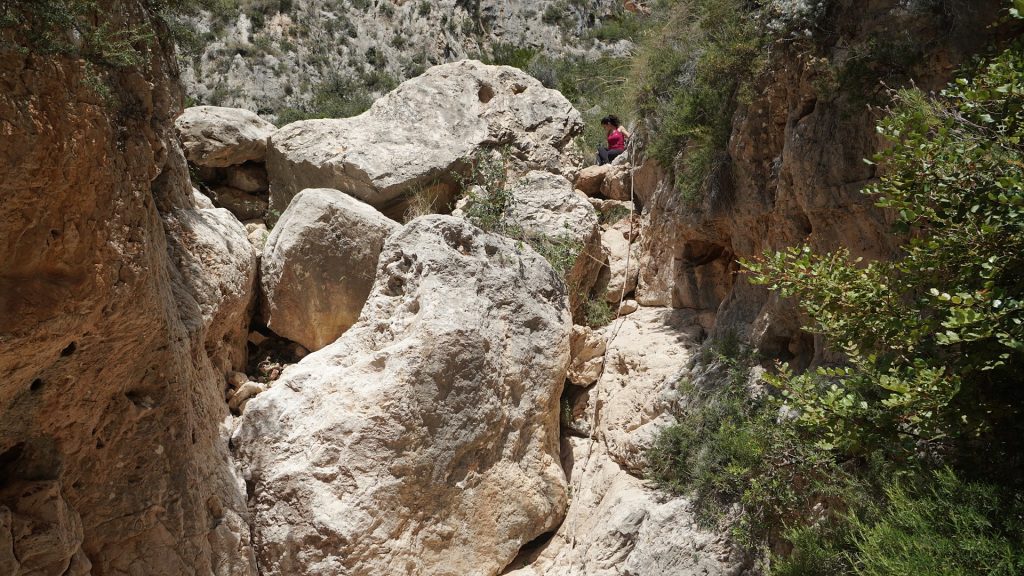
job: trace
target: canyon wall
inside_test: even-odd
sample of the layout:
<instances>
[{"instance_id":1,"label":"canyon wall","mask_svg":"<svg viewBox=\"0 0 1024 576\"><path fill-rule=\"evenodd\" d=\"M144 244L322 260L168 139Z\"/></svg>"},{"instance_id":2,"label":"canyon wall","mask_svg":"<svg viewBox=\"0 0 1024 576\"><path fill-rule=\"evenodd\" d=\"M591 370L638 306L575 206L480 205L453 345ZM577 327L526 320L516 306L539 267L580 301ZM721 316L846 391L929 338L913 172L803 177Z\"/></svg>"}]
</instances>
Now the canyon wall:
<instances>
[{"instance_id":1,"label":"canyon wall","mask_svg":"<svg viewBox=\"0 0 1024 576\"><path fill-rule=\"evenodd\" d=\"M363 88L378 96L395 86L389 83L416 76L433 65L489 55L496 49L541 52L554 56L575 55L595 57L603 53L624 53L630 43L608 44L590 39L588 34L601 20L624 10L620 0L540 0L435 0L431 1L291 0L284 2L225 2L225 11L204 10L184 19L184 24L196 34L182 49L180 60L187 94L198 102L222 106L236 106L271 115L282 108L310 102L319 83L339 79L350 82L348 94Z\"/></svg>"},{"instance_id":2,"label":"canyon wall","mask_svg":"<svg viewBox=\"0 0 1024 576\"><path fill-rule=\"evenodd\" d=\"M0 248L0 374L0 572L7 574L255 575L248 539L244 492L228 461L227 440L221 424L227 413L223 400L224 371L244 363L244 340L256 261L241 226L224 210L195 207L184 158L170 128L182 99L173 52L160 23L139 0L102 0L99 6L117 27L152 26L162 39L143 48L141 66L99 70L72 57L6 48L0 55Z\"/></svg>"},{"instance_id":3,"label":"canyon wall","mask_svg":"<svg viewBox=\"0 0 1024 576\"><path fill-rule=\"evenodd\" d=\"M730 333L747 339L769 356L793 361L800 367L822 359L822 344L799 329L802 323L796 305L746 281L737 260L754 258L766 251L804 243L821 252L846 247L854 257L889 258L896 254L897 237L891 233L891 221L862 190L876 175L876 167L867 163L883 144L875 129L885 101L886 81L892 89L908 82L907 73L920 88L940 90L967 59L985 48L1002 4L997 1L932 3L936 7L926 9L923 2L842 0L833 3L826 34L813 45L787 40L775 42L766 72L757 80L750 101L741 103L734 116L727 156L700 199L688 202L677 189L673 175L664 173L653 161L645 163L635 176L635 188L643 207L641 270L637 298L639 304L690 308L706 312L704 326L719 338ZM884 50L905 50L900 70L888 69L879 55ZM876 58L865 71L854 67L867 57ZM873 56L861 53L868 47L877 52Z\"/></svg>"}]
</instances>

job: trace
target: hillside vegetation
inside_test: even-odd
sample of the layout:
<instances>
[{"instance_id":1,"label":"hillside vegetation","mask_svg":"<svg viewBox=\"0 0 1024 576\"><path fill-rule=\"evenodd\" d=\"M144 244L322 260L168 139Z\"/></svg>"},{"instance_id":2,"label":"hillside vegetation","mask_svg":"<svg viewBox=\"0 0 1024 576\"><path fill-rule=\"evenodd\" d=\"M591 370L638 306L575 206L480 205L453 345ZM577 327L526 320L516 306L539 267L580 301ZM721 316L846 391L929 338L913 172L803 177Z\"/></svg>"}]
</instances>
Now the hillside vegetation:
<instances>
[{"instance_id":1,"label":"hillside vegetation","mask_svg":"<svg viewBox=\"0 0 1024 576\"><path fill-rule=\"evenodd\" d=\"M695 399L661 435L649 455L651 476L668 491L695 495L705 523L730 525L739 541L765 554L764 571L775 575L896 574L1017 574L1024 570L1020 377L1024 348L1021 310L1024 185L1024 47L1019 40L1003 41L969 65L941 92L929 93L909 85L922 56L918 50L900 51L900 39L882 38L865 45L872 59L829 67L819 94L857 96L879 116L878 131L887 143L882 154L864 161L877 165L880 178L862 191L895 219L893 233L903 245L896 260L864 261L841 249L823 254L801 245L744 262L750 280L799 303L808 331L823 337L830 351L845 360L801 372L732 338L710 342L701 363L720 373L720 387L709 392L681 382L681 392ZM769 50L783 42L811 54L830 30L830 2L788 3L698 0L660 3L629 78L632 112L648 141L647 153L675 177L678 194L695 206L727 159L734 113L748 103L769 63ZM952 27L962 6L953 1L912 4ZM1016 37L1021 7L1012 7L996 27ZM751 394L747 370L758 363L766 368L761 391Z\"/></svg>"}]
</instances>

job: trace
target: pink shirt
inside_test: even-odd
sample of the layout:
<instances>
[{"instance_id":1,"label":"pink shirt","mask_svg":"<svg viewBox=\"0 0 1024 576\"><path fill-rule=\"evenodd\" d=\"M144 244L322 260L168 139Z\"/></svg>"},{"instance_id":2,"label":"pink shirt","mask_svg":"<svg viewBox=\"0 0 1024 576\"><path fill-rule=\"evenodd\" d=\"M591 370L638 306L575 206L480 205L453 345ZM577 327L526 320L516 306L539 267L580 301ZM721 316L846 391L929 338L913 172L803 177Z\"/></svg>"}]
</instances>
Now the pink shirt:
<instances>
[{"instance_id":1,"label":"pink shirt","mask_svg":"<svg viewBox=\"0 0 1024 576\"><path fill-rule=\"evenodd\" d=\"M608 147L609 150L625 150L625 140L621 132L616 129L609 133L607 137Z\"/></svg>"}]
</instances>

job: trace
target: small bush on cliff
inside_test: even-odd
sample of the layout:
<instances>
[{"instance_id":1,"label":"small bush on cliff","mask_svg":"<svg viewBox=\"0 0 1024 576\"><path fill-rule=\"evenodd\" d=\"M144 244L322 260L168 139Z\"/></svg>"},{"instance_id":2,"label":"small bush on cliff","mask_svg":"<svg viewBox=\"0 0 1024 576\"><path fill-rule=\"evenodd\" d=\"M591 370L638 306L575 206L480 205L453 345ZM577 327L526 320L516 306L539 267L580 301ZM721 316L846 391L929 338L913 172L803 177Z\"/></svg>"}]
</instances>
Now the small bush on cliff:
<instances>
[{"instance_id":1,"label":"small bush on cliff","mask_svg":"<svg viewBox=\"0 0 1024 576\"><path fill-rule=\"evenodd\" d=\"M82 58L93 64L116 67L135 66L142 62L147 45L154 37L153 30L147 25L133 27L121 25L101 12L101 8L97 0L11 0L0 4L0 29L9 31L10 35L0 35L0 46L19 50L47 54L56 54Z\"/></svg>"},{"instance_id":2,"label":"small bush on cliff","mask_svg":"<svg viewBox=\"0 0 1024 576\"><path fill-rule=\"evenodd\" d=\"M815 515L815 507L849 497L860 489L850 474L832 460L829 453L812 444L802 442L792 429L778 422L781 406L777 399L765 394L752 395L749 380L751 367L756 363L752 352L729 335L705 345L702 351L702 362L708 371L704 380L718 383L714 388L699 388L688 381L680 389L687 402L676 412L676 422L660 433L648 453L648 473L661 488L671 492L693 496L698 520L708 527L731 524L734 538L744 546L755 547L778 527L809 522Z\"/></svg>"},{"instance_id":3,"label":"small bush on cliff","mask_svg":"<svg viewBox=\"0 0 1024 576\"><path fill-rule=\"evenodd\" d=\"M322 118L345 118L358 115L367 110L373 104L373 96L367 88L367 83L350 77L336 75L327 79L313 88L313 95L310 101L294 107L284 108L277 113L277 124L280 126L300 120Z\"/></svg>"},{"instance_id":4,"label":"small bush on cliff","mask_svg":"<svg viewBox=\"0 0 1024 576\"><path fill-rule=\"evenodd\" d=\"M643 47L633 73L633 101L650 137L649 154L663 166L676 169L678 187L685 198L695 202L718 169L727 159L726 148L737 103L746 97L752 80L764 68L767 38L757 18L756 4L744 0L674 0L660 10L664 20Z\"/></svg>"}]
</instances>

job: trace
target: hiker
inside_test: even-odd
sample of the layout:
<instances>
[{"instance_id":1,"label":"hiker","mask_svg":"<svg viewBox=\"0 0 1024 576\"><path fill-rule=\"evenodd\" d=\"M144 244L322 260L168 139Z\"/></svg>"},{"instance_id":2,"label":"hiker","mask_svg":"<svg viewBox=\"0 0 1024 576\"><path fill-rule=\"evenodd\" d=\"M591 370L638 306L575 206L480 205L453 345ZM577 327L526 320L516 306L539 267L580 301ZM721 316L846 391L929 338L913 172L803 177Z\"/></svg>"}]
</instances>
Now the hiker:
<instances>
[{"instance_id":1,"label":"hiker","mask_svg":"<svg viewBox=\"0 0 1024 576\"><path fill-rule=\"evenodd\" d=\"M598 148L597 165L603 165L609 163L625 151L626 141L629 135L622 126L618 118L612 114L601 119L601 124L607 135L607 147L603 146Z\"/></svg>"}]
</instances>

